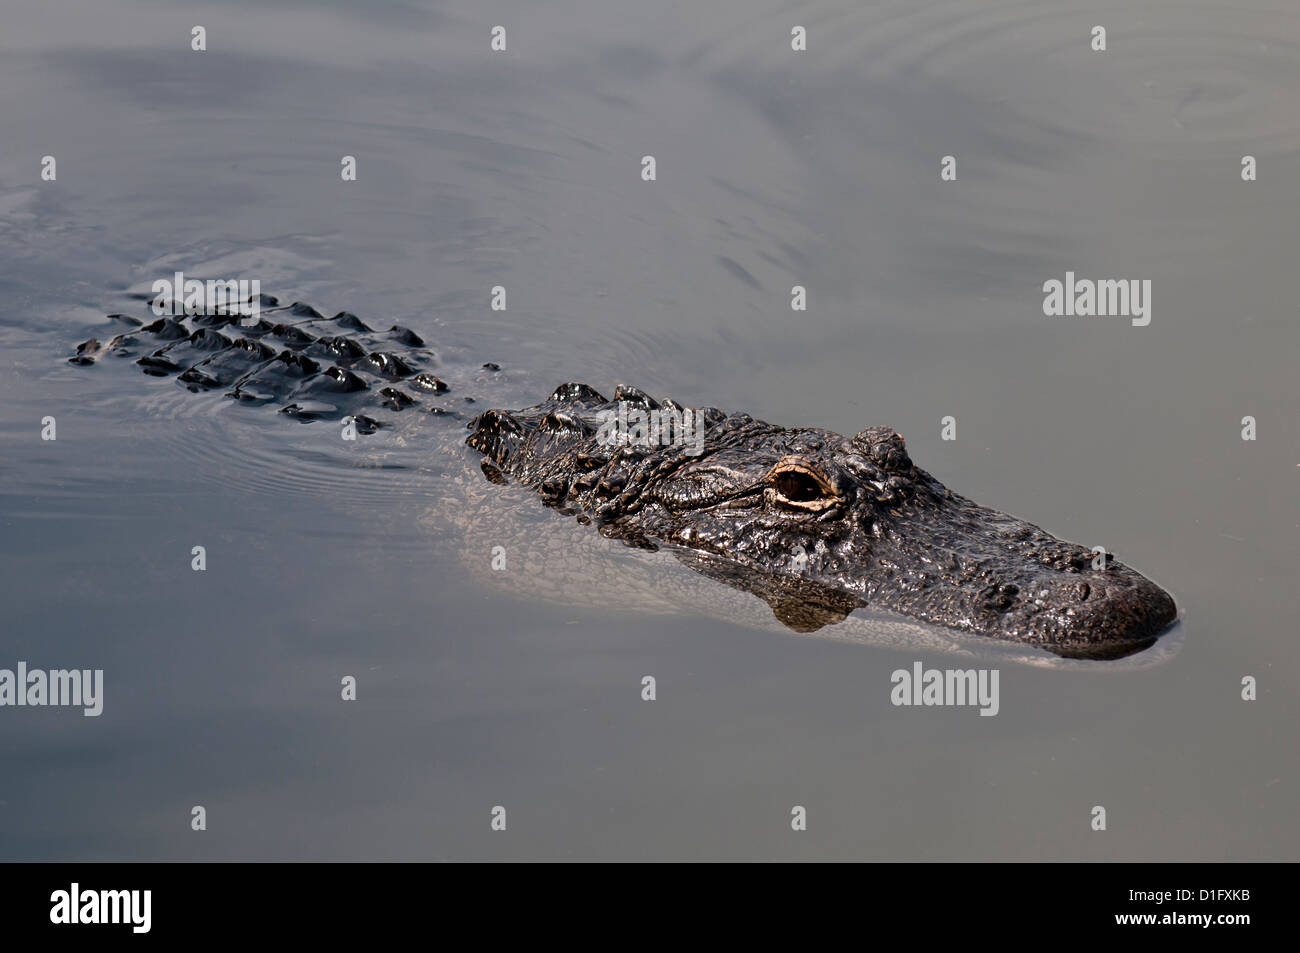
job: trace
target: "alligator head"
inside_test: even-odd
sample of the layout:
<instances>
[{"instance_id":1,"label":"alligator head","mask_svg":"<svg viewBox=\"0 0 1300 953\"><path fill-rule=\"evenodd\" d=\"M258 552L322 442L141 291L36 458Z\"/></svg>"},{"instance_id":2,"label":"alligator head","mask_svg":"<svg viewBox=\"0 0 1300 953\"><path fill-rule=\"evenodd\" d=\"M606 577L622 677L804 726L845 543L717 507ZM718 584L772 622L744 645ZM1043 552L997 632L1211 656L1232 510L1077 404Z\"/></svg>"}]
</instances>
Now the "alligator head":
<instances>
[{"instance_id":1,"label":"alligator head","mask_svg":"<svg viewBox=\"0 0 1300 953\"><path fill-rule=\"evenodd\" d=\"M849 438L817 428L785 428L710 408L693 412L671 401L659 403L636 389L619 388L611 402L584 384L566 384L536 407L518 411L491 410L472 421L468 444L484 454L483 469L494 480L510 478L534 488L548 504L597 524L603 533L646 548L669 544L691 568L762 596L788 626L808 632L862 605L884 608L918 620L990 638L1032 645L1069 657L1117 658L1149 646L1177 615L1173 599L1153 582L1109 557L1051 536L1038 527L959 497L911 462L900 434L877 426Z\"/></svg>"}]
</instances>

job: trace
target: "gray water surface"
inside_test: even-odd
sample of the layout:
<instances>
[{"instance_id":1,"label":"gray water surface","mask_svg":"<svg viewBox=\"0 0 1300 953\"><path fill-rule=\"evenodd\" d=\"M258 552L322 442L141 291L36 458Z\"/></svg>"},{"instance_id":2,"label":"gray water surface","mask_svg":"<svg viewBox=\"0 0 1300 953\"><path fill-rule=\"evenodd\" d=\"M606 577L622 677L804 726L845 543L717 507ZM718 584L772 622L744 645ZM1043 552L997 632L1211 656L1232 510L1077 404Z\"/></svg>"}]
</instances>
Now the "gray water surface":
<instances>
[{"instance_id":1,"label":"gray water surface","mask_svg":"<svg viewBox=\"0 0 1300 953\"><path fill-rule=\"evenodd\" d=\"M78 2L14 0L0 36L0 556L4 582L0 666L103 668L105 712L0 707L0 859L472 859L1297 860L1297 470L1295 250L1300 246L1300 12L1285 2L1117 2L526 3ZM558 582L579 572L561 546L494 576L489 536L468 543L436 516L472 454L423 454L418 443L375 467L328 424L302 425L115 366L73 367L64 359L114 311L148 316L139 295L178 269L194 276L259 278L266 293L413 329L464 367L501 363L500 399L536 401L563 380L633 384L658 395L846 433L885 424L904 434L913 459L959 493L1115 555L1171 590L1183 613L1167 655L1129 667L1001 665L1000 712L892 706L890 674L900 668L988 662L804 637L709 612L647 613L617 584L574 600ZM1151 280L1152 318L1044 316L1042 284L1066 275ZM502 512L536 539L561 517L508 500ZM790 311L791 286L808 288L808 311ZM790 50L793 25L808 28L808 51ZM357 181L340 180L341 156L357 157ZM495 285L508 288L508 311L488 309ZM344 675L357 677L357 701L339 699ZM488 48L495 24L507 28L507 51ZM641 181L642 156L657 158L657 181ZM791 830L792 806L807 808L808 830ZM207 831L190 830L193 806L207 808ZM190 50L194 25L207 28L207 51ZM940 181L944 155L956 157L957 180ZM1241 180L1244 155L1256 157L1258 181ZM193 546L206 547L207 571L191 571ZM508 809L507 831L489 827L495 805ZM1243 677L1258 679L1258 700L1241 700ZM1089 48L1096 24L1107 27L1107 50ZM641 700L643 676L657 679L657 701ZM56 157L57 180L40 179L44 155ZM1106 807L1107 831L1090 829L1095 805Z\"/></svg>"}]
</instances>

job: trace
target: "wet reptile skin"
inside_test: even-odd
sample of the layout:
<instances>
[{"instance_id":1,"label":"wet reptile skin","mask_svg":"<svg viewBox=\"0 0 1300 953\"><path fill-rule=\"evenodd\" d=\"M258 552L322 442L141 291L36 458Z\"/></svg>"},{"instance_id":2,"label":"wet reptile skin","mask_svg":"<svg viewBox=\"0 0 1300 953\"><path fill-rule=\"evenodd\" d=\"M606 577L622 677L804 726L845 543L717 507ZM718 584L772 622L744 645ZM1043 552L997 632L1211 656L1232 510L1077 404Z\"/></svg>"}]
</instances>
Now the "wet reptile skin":
<instances>
[{"instance_id":1,"label":"wet reptile skin","mask_svg":"<svg viewBox=\"0 0 1300 953\"><path fill-rule=\"evenodd\" d=\"M791 606L818 606L823 623L860 605L884 608L928 623L1001 640L1037 646L1070 657L1115 658L1149 646L1177 615L1173 599L1154 583L1106 555L1104 568L1093 568L1094 554L1028 523L961 498L911 462L900 434L882 426L866 429L851 438L815 428L787 428L708 407L701 412L707 428L699 455L689 446L616 446L601 438L600 425L622 402L641 409L682 409L621 387L610 402L585 384L565 384L540 405L520 411L488 411L474 420L468 444L483 453L490 473L535 487L546 503L595 522L603 532L641 546L668 544L699 556L687 563L757 592L760 581L785 580L784 592L770 601L779 616ZM746 568L747 573L726 570L724 563Z\"/></svg>"},{"instance_id":2,"label":"wet reptile skin","mask_svg":"<svg viewBox=\"0 0 1300 953\"><path fill-rule=\"evenodd\" d=\"M1097 569L1091 551L953 493L911 461L900 435L884 426L867 428L851 438L815 428L788 428L707 407L698 413L701 443L611 443L601 424L628 411L683 413L685 408L621 386L610 401L584 383L563 384L541 403L522 410L489 409L469 422L468 446L482 454L483 471L493 482L514 481L534 489L546 504L633 546L670 549L689 568L766 600L780 620L797 631L813 631L865 605L968 634L1040 648L1067 657L1103 659L1125 656L1152 644L1178 614L1172 598L1156 584L1110 557ZM398 326L380 332L348 312L328 318L303 303L281 307L267 296L257 319L219 314L163 317L148 321L112 314L113 337L87 340L69 360L78 365L133 359L147 375L171 376L191 391L216 391L248 405L270 405L299 420L351 419L362 434L435 412L445 420L456 389L434 374L438 358L416 334Z\"/></svg>"}]
</instances>

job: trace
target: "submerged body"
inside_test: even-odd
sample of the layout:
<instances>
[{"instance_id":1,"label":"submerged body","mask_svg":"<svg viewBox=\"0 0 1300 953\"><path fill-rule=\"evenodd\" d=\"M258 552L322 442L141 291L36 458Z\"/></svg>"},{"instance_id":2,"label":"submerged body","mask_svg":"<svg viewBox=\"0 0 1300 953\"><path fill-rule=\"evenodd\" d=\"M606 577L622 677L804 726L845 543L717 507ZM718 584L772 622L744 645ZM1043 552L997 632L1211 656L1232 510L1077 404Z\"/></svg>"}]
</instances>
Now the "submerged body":
<instances>
[{"instance_id":1,"label":"submerged body","mask_svg":"<svg viewBox=\"0 0 1300 953\"><path fill-rule=\"evenodd\" d=\"M898 433L879 426L848 437L815 428L786 428L710 408L697 412L621 387L610 401L585 384L570 383L557 388L544 402L522 410L488 410L469 421L468 445L483 455L483 471L492 482L513 481L532 488L549 505L639 549L667 549L692 570L765 600L782 623L804 633L838 621L856 608L873 607L956 631L1079 658L1114 659L1150 646L1177 615L1173 599L1151 581L1110 558L1053 537L1038 527L963 499L913 464ZM134 358L147 374L175 377L191 391L218 391L247 404L271 404L300 420L348 418L362 434L436 412L444 421L458 416L450 401L464 399L432 372L437 359L416 334L399 327L380 333L346 312L328 319L303 304L280 308L266 298L270 320L226 314L164 317L147 324L125 316L112 316L122 332L107 342L86 341L70 361L88 365L107 357ZM643 440L609 425L632 413L688 422L667 440Z\"/></svg>"}]
</instances>

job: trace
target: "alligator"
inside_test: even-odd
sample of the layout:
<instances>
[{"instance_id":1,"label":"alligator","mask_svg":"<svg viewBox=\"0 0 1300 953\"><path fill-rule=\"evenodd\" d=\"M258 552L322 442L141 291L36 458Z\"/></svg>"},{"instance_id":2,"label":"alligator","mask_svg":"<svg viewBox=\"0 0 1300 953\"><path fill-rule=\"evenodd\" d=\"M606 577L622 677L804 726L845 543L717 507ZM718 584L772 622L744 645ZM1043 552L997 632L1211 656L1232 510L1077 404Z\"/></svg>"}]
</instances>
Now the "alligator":
<instances>
[{"instance_id":1,"label":"alligator","mask_svg":"<svg viewBox=\"0 0 1300 953\"><path fill-rule=\"evenodd\" d=\"M912 462L901 435L885 426L868 427L850 438L822 429L781 426L711 407L693 409L620 385L609 399L584 383L570 381L530 408L486 410L467 419L465 444L480 455L480 469L487 483L525 486L551 508L637 550L667 550L679 562L707 578L762 598L782 625L801 633L837 624L857 609L871 608L969 636L1038 649L1069 659L1112 660L1151 647L1178 615L1173 598L1157 585L1107 554L1058 539L1036 526L960 497ZM438 359L417 333L398 324L381 333L347 311L328 318L307 304L284 305L263 294L255 318L233 311L165 315L147 323L125 314L110 315L114 336L85 340L68 360L83 367L108 359L133 359L147 375L172 376L189 391L221 393L240 404L271 405L299 421L337 420L365 435L429 413L459 422L463 417L451 384L433 373ZM489 362L481 367L489 376L501 368Z\"/></svg>"}]
</instances>

